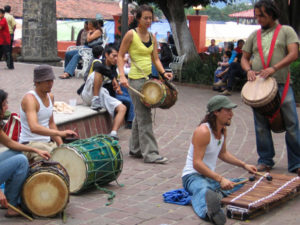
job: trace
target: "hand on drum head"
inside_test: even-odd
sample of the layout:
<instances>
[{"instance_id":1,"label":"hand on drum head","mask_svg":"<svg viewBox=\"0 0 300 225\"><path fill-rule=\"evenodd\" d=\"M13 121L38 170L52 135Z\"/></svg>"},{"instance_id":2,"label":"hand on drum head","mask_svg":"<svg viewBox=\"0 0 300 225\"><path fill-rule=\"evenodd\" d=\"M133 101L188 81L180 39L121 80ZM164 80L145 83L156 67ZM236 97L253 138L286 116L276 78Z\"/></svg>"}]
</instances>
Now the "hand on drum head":
<instances>
[{"instance_id":1,"label":"hand on drum head","mask_svg":"<svg viewBox=\"0 0 300 225\"><path fill-rule=\"evenodd\" d=\"M51 156L49 152L42 150L36 149L36 153L42 157L47 160L49 160Z\"/></svg>"},{"instance_id":2,"label":"hand on drum head","mask_svg":"<svg viewBox=\"0 0 300 225\"><path fill-rule=\"evenodd\" d=\"M254 81L256 79L256 75L257 75L260 73L252 70L249 70L247 73L247 80L250 81Z\"/></svg>"},{"instance_id":3,"label":"hand on drum head","mask_svg":"<svg viewBox=\"0 0 300 225\"><path fill-rule=\"evenodd\" d=\"M78 137L78 135L75 131L71 130L63 130L65 131L60 131L60 135L58 136L65 137Z\"/></svg>"},{"instance_id":4,"label":"hand on drum head","mask_svg":"<svg viewBox=\"0 0 300 225\"><path fill-rule=\"evenodd\" d=\"M275 67L269 67L265 69L260 71L259 75L263 78L265 78L265 79L272 75L272 74L276 72L277 71L273 68Z\"/></svg>"},{"instance_id":5,"label":"hand on drum head","mask_svg":"<svg viewBox=\"0 0 300 225\"><path fill-rule=\"evenodd\" d=\"M2 191L0 191L0 202L1 206L6 207L4 208L8 208L8 204L6 203L8 203L6 197Z\"/></svg>"}]
</instances>

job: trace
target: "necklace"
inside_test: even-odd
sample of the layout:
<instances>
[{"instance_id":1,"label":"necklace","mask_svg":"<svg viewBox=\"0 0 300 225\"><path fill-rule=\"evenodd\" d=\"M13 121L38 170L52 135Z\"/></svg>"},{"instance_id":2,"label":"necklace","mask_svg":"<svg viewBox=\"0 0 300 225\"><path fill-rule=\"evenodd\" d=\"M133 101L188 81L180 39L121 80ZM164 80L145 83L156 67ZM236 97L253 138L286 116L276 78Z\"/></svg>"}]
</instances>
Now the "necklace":
<instances>
[{"instance_id":1,"label":"necklace","mask_svg":"<svg viewBox=\"0 0 300 225\"><path fill-rule=\"evenodd\" d=\"M221 139L218 140L218 145L222 144L221 143Z\"/></svg>"}]
</instances>

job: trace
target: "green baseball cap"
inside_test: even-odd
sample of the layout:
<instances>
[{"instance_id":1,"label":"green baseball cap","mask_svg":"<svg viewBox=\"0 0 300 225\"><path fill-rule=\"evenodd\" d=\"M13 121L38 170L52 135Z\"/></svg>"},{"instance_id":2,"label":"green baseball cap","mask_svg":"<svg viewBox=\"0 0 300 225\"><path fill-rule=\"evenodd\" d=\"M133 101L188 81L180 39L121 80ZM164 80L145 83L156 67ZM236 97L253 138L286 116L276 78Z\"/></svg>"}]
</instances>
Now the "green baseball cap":
<instances>
[{"instance_id":1,"label":"green baseball cap","mask_svg":"<svg viewBox=\"0 0 300 225\"><path fill-rule=\"evenodd\" d=\"M212 97L209 101L207 105L207 112L209 113L218 110L222 108L230 109L238 107L236 106L238 105L230 101L230 99L228 97L220 95L215 95L217 96Z\"/></svg>"}]
</instances>

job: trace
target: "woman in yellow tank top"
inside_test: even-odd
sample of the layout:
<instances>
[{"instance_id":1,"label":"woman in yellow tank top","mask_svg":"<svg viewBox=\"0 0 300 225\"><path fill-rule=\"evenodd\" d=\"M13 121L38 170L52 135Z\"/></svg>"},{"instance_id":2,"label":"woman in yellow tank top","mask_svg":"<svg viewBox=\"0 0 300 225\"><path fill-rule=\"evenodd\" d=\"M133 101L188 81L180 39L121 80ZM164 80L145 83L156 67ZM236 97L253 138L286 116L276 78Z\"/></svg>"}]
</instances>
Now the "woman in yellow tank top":
<instances>
[{"instance_id":1,"label":"woman in yellow tank top","mask_svg":"<svg viewBox=\"0 0 300 225\"><path fill-rule=\"evenodd\" d=\"M137 11L136 16L138 23L138 27L127 32L122 41L118 57L118 66L121 85L128 87L129 85L135 89L140 90L150 74L151 74L151 65L154 64L158 72L167 79L171 79L173 77L172 73L165 71L159 59L157 51L157 45L156 38L148 32L148 29L151 25L153 18L153 8L147 5L141 5ZM159 155L157 143L153 133L151 114L151 109L143 105L137 95L130 90L129 91L135 110L135 116L132 127L132 132L129 145L129 154L134 157L139 158L143 158L145 163L166 163L168 159ZM124 57L127 52L130 54L131 60L131 68L127 79L124 72Z\"/></svg>"}]
</instances>

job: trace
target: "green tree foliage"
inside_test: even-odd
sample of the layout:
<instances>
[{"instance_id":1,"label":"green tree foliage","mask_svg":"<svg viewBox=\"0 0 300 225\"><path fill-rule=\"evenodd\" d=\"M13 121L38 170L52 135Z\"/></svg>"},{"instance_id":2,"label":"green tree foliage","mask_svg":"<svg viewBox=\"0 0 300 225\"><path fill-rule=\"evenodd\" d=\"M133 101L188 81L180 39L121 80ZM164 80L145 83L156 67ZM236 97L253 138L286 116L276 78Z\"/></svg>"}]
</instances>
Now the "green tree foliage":
<instances>
[{"instance_id":1,"label":"green tree foliage","mask_svg":"<svg viewBox=\"0 0 300 225\"><path fill-rule=\"evenodd\" d=\"M227 6L223 8L219 8L214 6L208 6L203 10L202 10L198 13L201 15L208 15L208 20L213 21L234 21L237 19L230 17L229 18L229 14L246 10L251 9L253 9L253 6L242 3L241 4L233 5L227 5ZM191 10L188 12L192 12L192 14L195 14L195 10Z\"/></svg>"}]
</instances>

